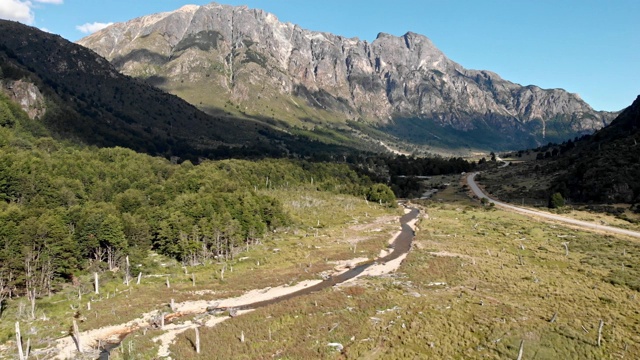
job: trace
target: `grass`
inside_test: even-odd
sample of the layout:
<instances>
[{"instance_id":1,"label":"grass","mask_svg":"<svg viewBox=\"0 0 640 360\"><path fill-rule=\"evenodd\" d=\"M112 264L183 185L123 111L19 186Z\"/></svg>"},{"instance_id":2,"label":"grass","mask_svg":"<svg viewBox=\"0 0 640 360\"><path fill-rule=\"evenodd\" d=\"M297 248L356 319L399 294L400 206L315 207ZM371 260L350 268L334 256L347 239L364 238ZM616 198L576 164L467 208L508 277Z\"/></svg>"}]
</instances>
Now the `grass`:
<instances>
[{"instance_id":1,"label":"grass","mask_svg":"<svg viewBox=\"0 0 640 360\"><path fill-rule=\"evenodd\" d=\"M36 320L30 318L26 299L20 298L8 301L0 323L0 344L7 344L7 349L0 348L0 357L11 356L15 351L14 322L20 320L24 339L30 338L34 349L45 349L53 339L68 336L72 320L77 319L81 331L127 322L153 310L170 311L168 305L171 299L180 302L188 300L225 298L239 295L248 290L281 285L309 279L319 279L321 272L330 270L335 266L327 262L358 257L374 258L398 226L394 217L399 215L399 210L386 208L355 197L301 189L295 190L263 190L280 199L294 221L292 226L270 235L236 256L234 260L227 263L215 263L187 268L160 255L152 255L145 267L156 269L155 274L145 274L140 285L135 285L135 278L129 288L123 284L123 274L107 272L100 274L100 295L93 294L93 274L80 276L78 286L69 285L55 295L36 300ZM151 335L134 334L138 354L152 353ZM144 347L138 337L149 340ZM170 288L165 287L167 277L170 281ZM220 270L226 266L223 280ZM192 273L196 279L196 286L192 282ZM86 309L91 300L91 310ZM129 349L127 342L122 349ZM78 298L79 289L83 299Z\"/></svg>"},{"instance_id":2,"label":"grass","mask_svg":"<svg viewBox=\"0 0 640 360\"><path fill-rule=\"evenodd\" d=\"M398 272L391 276L366 279L264 308L201 331L204 347L198 357L192 347L193 331L182 334L171 349L175 358L240 359L294 359L305 358L338 359L351 358L374 359L427 358L439 359L517 358L520 341L524 339L524 359L590 358L640 358L640 328L636 282L640 265L640 244L634 239L593 234L533 220L520 215L481 207L468 200L454 200L448 203L428 202L426 210L430 217L422 221L414 247ZM602 346L597 346L599 320L604 320ZM326 344L340 342L345 349L340 353ZM451 186L441 196L456 196L456 190ZM568 242L569 256L565 256L564 242ZM242 332L246 342L238 340Z\"/></svg>"},{"instance_id":3,"label":"grass","mask_svg":"<svg viewBox=\"0 0 640 360\"><path fill-rule=\"evenodd\" d=\"M200 356L194 352L194 331L189 330L178 336L171 349L173 359L300 359L304 358L337 359L353 358L372 359L429 358L437 359L516 358L520 342L524 339L524 359L590 358L640 358L640 315L638 308L640 270L640 243L636 239L583 232L553 224L535 221L521 215L481 206L467 198L460 183L453 182L433 200L422 202L428 217L421 221L413 248L397 273L377 278L366 278L319 292L278 303L226 321L213 328L200 327L202 350ZM105 321L122 322L148 308L166 307L169 297L178 301L197 297L191 290L206 289L217 291L212 297L226 297L251 288L260 288L292 279L311 278L327 268L325 259L354 258L352 243L346 240L366 234L356 249L367 255L373 255L397 225L372 220L395 213L354 198L299 190L277 193L298 225L261 243L241 255L249 259L234 262L234 271L225 273L224 281L217 277L219 264L187 269L196 273L197 287L193 287L178 265L170 265L172 289L164 287L164 277L146 279L141 287L91 305ZM50 317L48 331L39 327L46 323L39 320L28 325L38 327L38 336L68 331L69 305L74 303L72 288L39 304L39 309ZM158 345L151 341L160 330L131 334L116 352L115 359L154 359ZM13 323L15 302L0 325L6 333ZM98 326L101 320L86 316L82 329ZM604 321L601 346L597 346L599 320ZM338 351L328 343L340 343L345 349ZM105 288L124 287L113 280ZM568 243L568 257L563 243Z\"/></svg>"}]
</instances>

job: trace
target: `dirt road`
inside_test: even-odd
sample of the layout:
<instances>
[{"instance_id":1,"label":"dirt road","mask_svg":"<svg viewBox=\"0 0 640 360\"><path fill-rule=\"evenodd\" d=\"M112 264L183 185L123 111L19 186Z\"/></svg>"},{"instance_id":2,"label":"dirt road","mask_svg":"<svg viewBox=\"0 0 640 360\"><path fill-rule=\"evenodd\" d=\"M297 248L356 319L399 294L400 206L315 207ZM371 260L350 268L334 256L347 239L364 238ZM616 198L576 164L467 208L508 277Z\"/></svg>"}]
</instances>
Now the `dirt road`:
<instances>
[{"instance_id":1,"label":"dirt road","mask_svg":"<svg viewBox=\"0 0 640 360\"><path fill-rule=\"evenodd\" d=\"M627 235L640 238L640 232L618 228L610 226L601 225L594 223L583 221L541 211L532 210L511 205L491 198L482 191L477 184L474 179L478 172L467 174L467 182L473 193L481 199L485 198L490 202L502 208L527 215L539 217L566 223L588 230L592 230Z\"/></svg>"}]
</instances>

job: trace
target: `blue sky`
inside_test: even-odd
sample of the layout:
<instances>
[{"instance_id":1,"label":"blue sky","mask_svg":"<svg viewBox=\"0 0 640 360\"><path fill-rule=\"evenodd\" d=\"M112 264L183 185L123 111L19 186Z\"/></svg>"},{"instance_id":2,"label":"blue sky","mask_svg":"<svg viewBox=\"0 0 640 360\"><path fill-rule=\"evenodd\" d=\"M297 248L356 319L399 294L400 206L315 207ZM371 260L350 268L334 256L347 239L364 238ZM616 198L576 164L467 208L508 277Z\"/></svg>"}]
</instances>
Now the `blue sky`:
<instances>
[{"instance_id":1,"label":"blue sky","mask_svg":"<svg viewBox=\"0 0 640 360\"><path fill-rule=\"evenodd\" d=\"M533 84L546 88L562 88L578 94L596 110L619 110L629 105L640 92L640 0L365 0L225 0L217 2L233 5L247 5L251 8L260 8L275 14L281 21L296 23L304 28L372 41L380 31L400 36L408 31L426 35L450 58L468 68L494 71L504 78L524 85ZM0 18L10 18L59 34L68 39L74 41L110 22L120 22L151 13L174 10L186 4L205 4L211 1L180 0L0 0Z\"/></svg>"}]
</instances>

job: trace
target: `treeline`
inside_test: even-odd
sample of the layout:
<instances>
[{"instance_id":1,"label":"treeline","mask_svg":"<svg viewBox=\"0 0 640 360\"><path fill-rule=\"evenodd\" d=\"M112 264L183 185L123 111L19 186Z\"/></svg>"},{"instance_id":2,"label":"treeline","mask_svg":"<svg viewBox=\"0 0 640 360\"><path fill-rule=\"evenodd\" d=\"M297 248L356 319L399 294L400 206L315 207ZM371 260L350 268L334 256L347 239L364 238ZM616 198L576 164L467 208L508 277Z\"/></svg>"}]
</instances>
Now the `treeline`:
<instances>
[{"instance_id":1,"label":"treeline","mask_svg":"<svg viewBox=\"0 0 640 360\"><path fill-rule=\"evenodd\" d=\"M472 170L474 168L474 164L459 157L455 158L429 157L418 158L401 155L393 158L388 158L389 171L391 176L432 176L465 172Z\"/></svg>"},{"instance_id":2,"label":"treeline","mask_svg":"<svg viewBox=\"0 0 640 360\"><path fill-rule=\"evenodd\" d=\"M303 188L312 191L325 191L366 196L371 200L392 203L395 199L388 188L356 173L344 164L313 163L290 160L265 160L254 162L240 160L206 161L195 167L189 160L178 165L161 158L140 154L124 148L103 148L71 146L48 138L33 138L20 133L16 128L0 127L0 292L18 294L34 289L39 294L54 292L63 283L84 272L111 269L125 269L123 261L127 255L134 264L143 262L151 249L189 265L233 257L234 249L256 242L268 231L291 224L281 201L262 190L278 188Z\"/></svg>"},{"instance_id":3,"label":"treeline","mask_svg":"<svg viewBox=\"0 0 640 360\"><path fill-rule=\"evenodd\" d=\"M451 174L457 174L470 171L476 168L477 164L460 158L445 158L437 156L427 157L417 157L401 155L377 155L373 156L359 155L349 155L344 160L357 170L375 181L388 184L393 191L396 197L405 198L411 198L418 197L425 191L420 176L433 176Z\"/></svg>"}]
</instances>

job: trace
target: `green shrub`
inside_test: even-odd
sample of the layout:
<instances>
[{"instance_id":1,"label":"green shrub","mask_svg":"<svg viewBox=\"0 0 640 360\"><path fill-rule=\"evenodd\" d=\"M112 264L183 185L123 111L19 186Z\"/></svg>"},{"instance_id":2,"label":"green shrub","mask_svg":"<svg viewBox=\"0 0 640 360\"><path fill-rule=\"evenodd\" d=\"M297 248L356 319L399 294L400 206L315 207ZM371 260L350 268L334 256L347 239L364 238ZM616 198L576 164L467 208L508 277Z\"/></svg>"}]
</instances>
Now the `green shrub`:
<instances>
[{"instance_id":1,"label":"green shrub","mask_svg":"<svg viewBox=\"0 0 640 360\"><path fill-rule=\"evenodd\" d=\"M370 186L366 194L367 200L375 202L378 202L391 205L394 205L396 200L395 196L393 192L387 185L383 184L375 184Z\"/></svg>"},{"instance_id":2,"label":"green shrub","mask_svg":"<svg viewBox=\"0 0 640 360\"><path fill-rule=\"evenodd\" d=\"M558 192L556 192L549 198L549 202L548 207L554 209L560 208L564 206L565 206L565 201L562 195Z\"/></svg>"}]
</instances>

